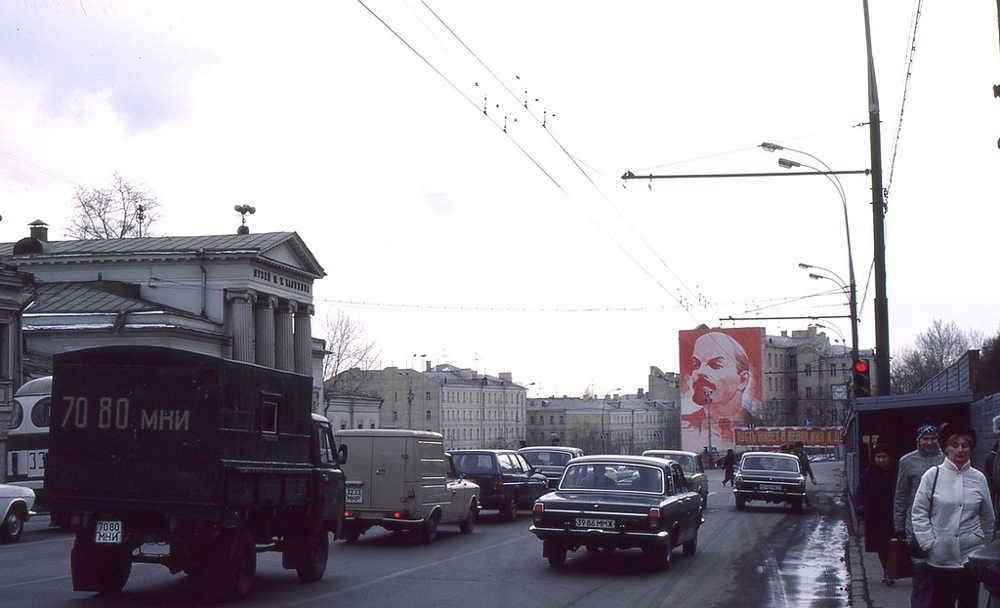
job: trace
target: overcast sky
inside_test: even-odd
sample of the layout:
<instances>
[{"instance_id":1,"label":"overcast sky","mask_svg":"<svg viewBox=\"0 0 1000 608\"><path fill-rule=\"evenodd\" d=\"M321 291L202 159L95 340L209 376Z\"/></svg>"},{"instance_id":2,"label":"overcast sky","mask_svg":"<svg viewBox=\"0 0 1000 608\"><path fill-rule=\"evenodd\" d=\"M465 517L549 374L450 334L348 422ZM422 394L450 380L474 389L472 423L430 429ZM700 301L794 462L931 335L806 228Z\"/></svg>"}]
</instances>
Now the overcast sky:
<instances>
[{"instance_id":1,"label":"overcast sky","mask_svg":"<svg viewBox=\"0 0 1000 608\"><path fill-rule=\"evenodd\" d=\"M98 0L0 2L0 240L17 241L37 218L50 224L50 239L64 238L76 186L105 187L115 171L146 188L162 205L156 235L231 234L241 222L234 205L256 206L247 223L252 232L298 231L329 274L316 286L318 336L323 318L342 310L363 327L387 367L447 362L495 375L509 370L532 396L633 391L644 386L650 365L678 372L678 331L698 326L763 326L770 334L804 328L810 321L776 317L847 315L846 298L834 281L810 281L800 261L848 276L843 204L836 187L823 177L621 181L621 175L777 172L779 156L819 166L802 153L764 153L757 145L767 140L810 153L837 171L870 168L868 90L862 1L852 1L469 1L205 2ZM912 39L918 1L871 0L872 39L881 111L891 352L896 353L938 319L990 336L1000 331L1000 282L995 278L1000 106L990 87L1000 82L997 8L986 0L925 4ZM861 315L861 349L875 346L871 178L841 174L849 216ZM828 319L833 339L851 338L846 319Z\"/></svg>"}]
</instances>

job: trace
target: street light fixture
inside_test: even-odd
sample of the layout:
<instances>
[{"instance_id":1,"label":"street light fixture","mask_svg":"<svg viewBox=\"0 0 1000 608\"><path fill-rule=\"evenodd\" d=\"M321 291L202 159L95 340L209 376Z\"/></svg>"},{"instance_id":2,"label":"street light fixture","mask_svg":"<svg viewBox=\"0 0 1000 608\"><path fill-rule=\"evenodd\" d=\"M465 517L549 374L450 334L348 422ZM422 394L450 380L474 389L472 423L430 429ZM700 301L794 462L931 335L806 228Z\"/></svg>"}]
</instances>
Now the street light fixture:
<instances>
[{"instance_id":1,"label":"street light fixture","mask_svg":"<svg viewBox=\"0 0 1000 608\"><path fill-rule=\"evenodd\" d=\"M843 186L836 174L827 164L810 153L800 150L789 148L768 142L764 142L759 146L764 150L770 152L778 150L784 150L801 154L813 159L825 169L824 171L813 166L784 158L779 158L778 164L783 168L788 169L798 167L805 167L823 175L834 185L841 200L843 209L848 257L849 279L848 292L852 334L852 364L857 361L859 356L858 343L858 323L856 286L846 196Z\"/></svg>"}]
</instances>

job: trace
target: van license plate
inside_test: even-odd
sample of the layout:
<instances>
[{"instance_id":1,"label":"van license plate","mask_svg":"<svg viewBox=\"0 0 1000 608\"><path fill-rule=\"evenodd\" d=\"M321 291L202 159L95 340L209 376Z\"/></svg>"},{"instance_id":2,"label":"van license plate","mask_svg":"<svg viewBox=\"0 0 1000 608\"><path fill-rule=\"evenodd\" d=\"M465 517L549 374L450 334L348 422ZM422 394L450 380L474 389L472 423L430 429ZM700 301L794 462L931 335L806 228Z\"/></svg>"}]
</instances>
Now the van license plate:
<instances>
[{"instance_id":1,"label":"van license plate","mask_svg":"<svg viewBox=\"0 0 1000 608\"><path fill-rule=\"evenodd\" d=\"M347 503L363 503L363 488L357 487L346 487L346 497L345 499Z\"/></svg>"},{"instance_id":2,"label":"van license plate","mask_svg":"<svg viewBox=\"0 0 1000 608\"><path fill-rule=\"evenodd\" d=\"M121 544L122 540L122 521L96 521L95 544Z\"/></svg>"}]
</instances>

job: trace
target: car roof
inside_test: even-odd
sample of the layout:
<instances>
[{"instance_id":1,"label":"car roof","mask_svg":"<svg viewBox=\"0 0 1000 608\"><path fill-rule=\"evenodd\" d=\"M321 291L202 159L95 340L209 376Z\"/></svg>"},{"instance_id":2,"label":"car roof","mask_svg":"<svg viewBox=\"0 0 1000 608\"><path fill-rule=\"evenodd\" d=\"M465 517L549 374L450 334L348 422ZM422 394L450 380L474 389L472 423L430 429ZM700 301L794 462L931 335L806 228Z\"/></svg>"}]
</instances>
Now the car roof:
<instances>
[{"instance_id":1,"label":"car roof","mask_svg":"<svg viewBox=\"0 0 1000 608\"><path fill-rule=\"evenodd\" d=\"M688 456L698 458L698 454L694 452L685 451L681 450L647 450L643 452L643 455L657 455L672 454Z\"/></svg>"},{"instance_id":2,"label":"car roof","mask_svg":"<svg viewBox=\"0 0 1000 608\"><path fill-rule=\"evenodd\" d=\"M606 455L598 455L582 456L572 459L567 466L580 464L599 463L650 465L662 468L665 464L672 463L676 464L674 461L656 457L625 455L604 454Z\"/></svg>"},{"instance_id":3,"label":"car roof","mask_svg":"<svg viewBox=\"0 0 1000 608\"><path fill-rule=\"evenodd\" d=\"M762 457L769 457L790 458L798 460L798 456L794 454L791 454L783 452L770 452L755 451L751 452L745 452L741 458L764 456Z\"/></svg>"},{"instance_id":4,"label":"car roof","mask_svg":"<svg viewBox=\"0 0 1000 608\"><path fill-rule=\"evenodd\" d=\"M506 449L478 449L467 448L463 449L452 449L448 450L449 453L458 454L471 454L469 453L483 454L487 453L492 454L516 454L518 450Z\"/></svg>"},{"instance_id":5,"label":"car roof","mask_svg":"<svg viewBox=\"0 0 1000 608\"><path fill-rule=\"evenodd\" d=\"M557 452L576 453L583 451L579 448L568 446L529 446L517 449L518 452Z\"/></svg>"}]
</instances>

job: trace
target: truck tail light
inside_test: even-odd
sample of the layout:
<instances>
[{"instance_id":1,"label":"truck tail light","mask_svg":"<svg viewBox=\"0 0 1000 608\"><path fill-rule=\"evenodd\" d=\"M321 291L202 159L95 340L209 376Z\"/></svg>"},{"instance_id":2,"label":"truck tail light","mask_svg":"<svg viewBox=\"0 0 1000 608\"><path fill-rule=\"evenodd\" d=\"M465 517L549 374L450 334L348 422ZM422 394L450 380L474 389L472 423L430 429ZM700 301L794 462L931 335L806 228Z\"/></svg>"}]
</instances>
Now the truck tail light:
<instances>
[{"instance_id":1,"label":"truck tail light","mask_svg":"<svg viewBox=\"0 0 1000 608\"><path fill-rule=\"evenodd\" d=\"M503 487L503 478L499 475L495 475L493 478L493 487L494 491L501 491Z\"/></svg>"}]
</instances>

